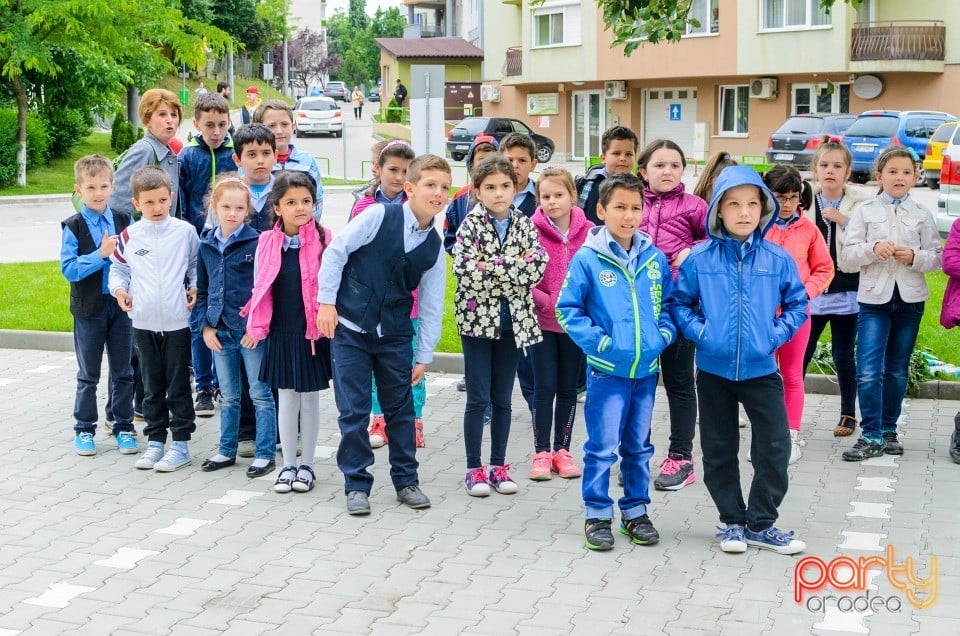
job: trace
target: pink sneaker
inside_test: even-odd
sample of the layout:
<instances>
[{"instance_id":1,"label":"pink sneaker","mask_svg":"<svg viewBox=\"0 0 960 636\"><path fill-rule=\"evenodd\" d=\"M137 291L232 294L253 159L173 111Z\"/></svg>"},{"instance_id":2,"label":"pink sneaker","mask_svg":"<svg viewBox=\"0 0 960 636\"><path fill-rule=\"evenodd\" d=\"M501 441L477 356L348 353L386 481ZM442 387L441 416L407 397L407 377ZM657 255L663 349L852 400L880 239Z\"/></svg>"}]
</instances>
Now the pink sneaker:
<instances>
[{"instance_id":1,"label":"pink sneaker","mask_svg":"<svg viewBox=\"0 0 960 636\"><path fill-rule=\"evenodd\" d=\"M469 469L466 473L464 484L469 495L476 497L485 497L490 495L490 486L488 481L486 468L482 466L474 469Z\"/></svg>"},{"instance_id":2,"label":"pink sneaker","mask_svg":"<svg viewBox=\"0 0 960 636\"><path fill-rule=\"evenodd\" d=\"M581 477L581 471L576 465L570 452L565 449L560 449L553 454L552 459L552 470L557 473L562 478L569 479Z\"/></svg>"},{"instance_id":3,"label":"pink sneaker","mask_svg":"<svg viewBox=\"0 0 960 636\"><path fill-rule=\"evenodd\" d=\"M515 494L518 490L518 486L508 473L509 465L501 466L490 466L489 481L492 487L500 494Z\"/></svg>"},{"instance_id":4,"label":"pink sneaker","mask_svg":"<svg viewBox=\"0 0 960 636\"><path fill-rule=\"evenodd\" d=\"M536 481L544 481L552 479L552 454L548 451L537 453L532 456L532 465L529 476L530 479Z\"/></svg>"},{"instance_id":5,"label":"pink sneaker","mask_svg":"<svg viewBox=\"0 0 960 636\"><path fill-rule=\"evenodd\" d=\"M681 454L670 453L661 463L660 467L661 471L660 475L654 480L654 487L658 490L679 490L695 481L694 466L692 460L684 458Z\"/></svg>"},{"instance_id":6,"label":"pink sneaker","mask_svg":"<svg viewBox=\"0 0 960 636\"><path fill-rule=\"evenodd\" d=\"M371 423L368 429L370 448L379 448L388 443L388 439L385 429L385 419L383 415L375 415L372 419Z\"/></svg>"}]
</instances>

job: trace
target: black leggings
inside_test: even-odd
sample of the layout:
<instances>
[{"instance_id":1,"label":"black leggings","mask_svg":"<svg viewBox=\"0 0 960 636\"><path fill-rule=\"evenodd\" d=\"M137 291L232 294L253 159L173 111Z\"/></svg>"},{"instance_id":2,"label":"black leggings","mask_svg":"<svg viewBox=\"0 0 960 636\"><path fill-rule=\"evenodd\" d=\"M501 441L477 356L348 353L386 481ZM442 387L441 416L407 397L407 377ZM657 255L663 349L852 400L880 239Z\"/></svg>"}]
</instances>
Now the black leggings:
<instances>
[{"instance_id":1,"label":"black leggings","mask_svg":"<svg viewBox=\"0 0 960 636\"><path fill-rule=\"evenodd\" d=\"M569 450L576 411L577 388L584 363L584 353L565 333L543 331L543 340L532 347L535 388L533 416L535 452L539 453L551 450L551 430L554 434L552 450Z\"/></svg>"},{"instance_id":2,"label":"black leggings","mask_svg":"<svg viewBox=\"0 0 960 636\"><path fill-rule=\"evenodd\" d=\"M835 366L840 394L840 414L856 418L857 381L856 376L855 351L858 314L828 314L811 316L811 332L804 358L804 374L814 354L817 343L828 322L831 328L831 345L833 361Z\"/></svg>"}]
</instances>

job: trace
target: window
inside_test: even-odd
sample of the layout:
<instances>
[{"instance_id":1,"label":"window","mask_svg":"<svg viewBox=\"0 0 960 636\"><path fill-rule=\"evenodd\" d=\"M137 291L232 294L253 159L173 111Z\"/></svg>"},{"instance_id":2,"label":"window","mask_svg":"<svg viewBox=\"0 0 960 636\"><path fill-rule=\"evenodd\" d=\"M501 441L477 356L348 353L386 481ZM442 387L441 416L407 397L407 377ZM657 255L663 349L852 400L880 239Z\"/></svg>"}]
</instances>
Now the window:
<instances>
[{"instance_id":1,"label":"window","mask_svg":"<svg viewBox=\"0 0 960 636\"><path fill-rule=\"evenodd\" d=\"M687 35L698 35L717 34L719 31L719 0L692 0L689 12L688 17L697 20L701 26L697 27L687 24Z\"/></svg>"},{"instance_id":2,"label":"window","mask_svg":"<svg viewBox=\"0 0 960 636\"><path fill-rule=\"evenodd\" d=\"M792 85L793 109L793 114L805 114L814 112L825 113L848 113L850 101L850 83L835 83L831 93L828 84L796 84ZM815 102L813 98L814 90L817 89L817 96Z\"/></svg>"},{"instance_id":3,"label":"window","mask_svg":"<svg viewBox=\"0 0 960 636\"><path fill-rule=\"evenodd\" d=\"M532 14L533 32L533 47L561 46L581 45L580 35L581 27L579 3L559 3L555 2L536 8Z\"/></svg>"},{"instance_id":4,"label":"window","mask_svg":"<svg viewBox=\"0 0 960 636\"><path fill-rule=\"evenodd\" d=\"M749 85L740 85L736 86L720 86L719 113L719 135L747 135L748 129Z\"/></svg>"},{"instance_id":5,"label":"window","mask_svg":"<svg viewBox=\"0 0 960 636\"><path fill-rule=\"evenodd\" d=\"M761 0L761 29L766 30L800 28L818 26L830 26L831 18L820 6L820 0Z\"/></svg>"}]
</instances>

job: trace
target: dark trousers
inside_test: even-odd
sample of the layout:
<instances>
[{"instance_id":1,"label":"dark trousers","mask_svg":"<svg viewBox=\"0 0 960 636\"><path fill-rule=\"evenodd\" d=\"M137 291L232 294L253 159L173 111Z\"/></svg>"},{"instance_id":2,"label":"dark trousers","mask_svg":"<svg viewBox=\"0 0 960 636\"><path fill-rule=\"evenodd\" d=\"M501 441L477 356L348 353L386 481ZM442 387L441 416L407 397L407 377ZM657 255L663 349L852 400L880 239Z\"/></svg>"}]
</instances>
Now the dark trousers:
<instances>
[{"instance_id":1,"label":"dark trousers","mask_svg":"<svg viewBox=\"0 0 960 636\"><path fill-rule=\"evenodd\" d=\"M778 508L787 491L788 481L787 469L790 452L790 440L782 380L778 373L740 381L734 381L698 369L696 380L700 410L700 436L705 483L724 523L747 525L752 531L760 531L773 525L778 518ZM739 427L738 404L743 404L751 425L751 457L754 473L748 500L745 505L741 486L738 456L740 431Z\"/></svg>"},{"instance_id":2,"label":"dark trousers","mask_svg":"<svg viewBox=\"0 0 960 636\"><path fill-rule=\"evenodd\" d=\"M238 435L238 441L254 441L256 438L256 419L254 406L249 394L249 383L247 379L245 367L241 359L241 389L240 412ZM272 389L275 405L277 402L277 398L276 389ZM260 373L258 368L255 372Z\"/></svg>"},{"instance_id":3,"label":"dark trousers","mask_svg":"<svg viewBox=\"0 0 960 636\"><path fill-rule=\"evenodd\" d=\"M531 347L535 384L535 395L533 417L535 453L551 451L551 432L553 432L552 450L569 450L576 409L577 389L585 357L581 350L566 333L543 331L543 340Z\"/></svg>"},{"instance_id":4,"label":"dark trousers","mask_svg":"<svg viewBox=\"0 0 960 636\"><path fill-rule=\"evenodd\" d=\"M814 355L817 343L825 328L829 323L831 330L831 351L837 378L840 395L840 414L856 418L857 385L855 355L858 314L811 315L811 331L804 357L804 374Z\"/></svg>"},{"instance_id":5,"label":"dark trousers","mask_svg":"<svg viewBox=\"0 0 960 636\"><path fill-rule=\"evenodd\" d=\"M204 389L216 389L219 385L217 379L212 351L207 347L202 335L202 329L205 324L204 317L198 312L192 312L190 319L191 345L191 356L194 373L194 379L197 391Z\"/></svg>"},{"instance_id":6,"label":"dark trousers","mask_svg":"<svg viewBox=\"0 0 960 636\"><path fill-rule=\"evenodd\" d=\"M670 417L670 440L669 453L679 455L688 460L692 459L693 439L695 434L697 417L697 399L694 370L695 343L678 333L677 339L662 352L660 358L661 372L668 402Z\"/></svg>"},{"instance_id":7,"label":"dark trousers","mask_svg":"<svg viewBox=\"0 0 960 636\"><path fill-rule=\"evenodd\" d=\"M142 415L143 392L143 385L136 348L132 340L132 325L131 327L131 362L133 385L132 391L133 403L133 411ZM113 389L114 381L111 376L108 385L107 401L105 407L105 420L113 423L116 419L113 412Z\"/></svg>"},{"instance_id":8,"label":"dark trousers","mask_svg":"<svg viewBox=\"0 0 960 636\"><path fill-rule=\"evenodd\" d=\"M369 443L367 428L372 405L370 377L372 373L378 388L378 396L386 421L391 479L396 490L419 484L415 442L414 415L411 381L412 335L379 337L375 334L359 333L338 325L330 345L334 371L335 400L340 414L338 420L341 436L337 454L338 465L345 478L345 492L360 491L370 494L374 478L367 469L374 463L374 455Z\"/></svg>"},{"instance_id":9,"label":"dark trousers","mask_svg":"<svg viewBox=\"0 0 960 636\"><path fill-rule=\"evenodd\" d=\"M74 344L78 364L77 383L74 411L76 433L95 433L98 416L97 401L97 387L100 379L103 354L106 348L109 370L109 393L116 398L116 408L111 410L107 419L115 422L114 433L133 431L133 371L131 366L132 328L129 316L120 309L117 303L112 297L104 295L102 311L95 317L74 319Z\"/></svg>"},{"instance_id":10,"label":"dark trousers","mask_svg":"<svg viewBox=\"0 0 960 636\"><path fill-rule=\"evenodd\" d=\"M168 428L174 441L188 441L196 428L190 381L191 339L189 328L161 333L134 328L134 341L139 354L144 386L143 414L146 421L144 432L149 441L166 442Z\"/></svg>"},{"instance_id":11,"label":"dark trousers","mask_svg":"<svg viewBox=\"0 0 960 636\"><path fill-rule=\"evenodd\" d=\"M464 440L466 451L467 469L474 469L482 466L481 455L484 416L488 403L492 408L490 429L491 439L490 465L499 466L504 464L512 414L511 400L520 352L516 347L512 331L503 331L499 339L477 338L461 335L467 391L467 398L464 416Z\"/></svg>"},{"instance_id":12,"label":"dark trousers","mask_svg":"<svg viewBox=\"0 0 960 636\"><path fill-rule=\"evenodd\" d=\"M533 363L529 348L526 355L520 354L517 366L516 375L522 395L527 404L529 410L532 412L534 408L535 396L535 376Z\"/></svg>"}]
</instances>

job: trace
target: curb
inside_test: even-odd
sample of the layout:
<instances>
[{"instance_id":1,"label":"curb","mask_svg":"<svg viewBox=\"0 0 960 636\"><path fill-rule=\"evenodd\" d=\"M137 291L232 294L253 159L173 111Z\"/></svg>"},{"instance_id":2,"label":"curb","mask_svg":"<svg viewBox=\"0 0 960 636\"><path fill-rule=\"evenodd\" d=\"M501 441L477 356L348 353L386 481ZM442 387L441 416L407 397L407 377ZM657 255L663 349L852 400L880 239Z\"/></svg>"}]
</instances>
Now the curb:
<instances>
[{"instance_id":1,"label":"curb","mask_svg":"<svg viewBox=\"0 0 960 636\"><path fill-rule=\"evenodd\" d=\"M0 349L29 349L51 351L74 352L73 334L64 332L49 332L18 330L0 330ZM922 382L918 399L960 400L960 382L951 382L936 380ZM465 369L462 354L436 352L430 366L432 371L453 374L463 374ZM805 378L805 392L812 394L839 395L836 376L811 374Z\"/></svg>"},{"instance_id":2,"label":"curb","mask_svg":"<svg viewBox=\"0 0 960 636\"><path fill-rule=\"evenodd\" d=\"M0 206L9 205L38 204L54 203L55 204L67 203L71 202L72 194L50 194L28 195L22 195L0 196Z\"/></svg>"}]
</instances>

